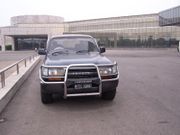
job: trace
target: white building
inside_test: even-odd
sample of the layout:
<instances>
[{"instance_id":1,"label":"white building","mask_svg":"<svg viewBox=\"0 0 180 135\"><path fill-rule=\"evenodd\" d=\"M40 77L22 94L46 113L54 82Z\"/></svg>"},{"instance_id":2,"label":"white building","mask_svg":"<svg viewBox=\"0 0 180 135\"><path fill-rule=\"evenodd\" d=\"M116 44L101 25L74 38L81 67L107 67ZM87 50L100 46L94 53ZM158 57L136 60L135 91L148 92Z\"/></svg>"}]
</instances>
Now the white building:
<instances>
[{"instance_id":1,"label":"white building","mask_svg":"<svg viewBox=\"0 0 180 135\"><path fill-rule=\"evenodd\" d=\"M59 35L65 33L74 33L89 34L96 38L99 41L103 41L107 47L170 47L178 44L180 40L180 6L166 10L159 13L151 14L139 15L116 17L104 18L96 19L84 20L68 22L64 22L64 18L56 16L38 15L34 15L16 16L11 18L11 26L3 27L0 28L0 45L2 51L6 50L5 48L9 46L13 50L33 49L45 46L46 40L53 35Z\"/></svg>"},{"instance_id":2,"label":"white building","mask_svg":"<svg viewBox=\"0 0 180 135\"><path fill-rule=\"evenodd\" d=\"M3 52L5 50L5 46L7 45L11 45L13 50L19 50L21 46L18 46L18 43L23 41L20 39L26 39L27 42L29 38L30 39L46 39L51 36L53 35L62 34L64 31L64 19L61 17L54 16L40 15L29 15L25 16L20 16L12 17L11 20L11 26L3 27L0 28L0 44ZM36 45L26 49L34 49L32 48L38 46Z\"/></svg>"}]
</instances>

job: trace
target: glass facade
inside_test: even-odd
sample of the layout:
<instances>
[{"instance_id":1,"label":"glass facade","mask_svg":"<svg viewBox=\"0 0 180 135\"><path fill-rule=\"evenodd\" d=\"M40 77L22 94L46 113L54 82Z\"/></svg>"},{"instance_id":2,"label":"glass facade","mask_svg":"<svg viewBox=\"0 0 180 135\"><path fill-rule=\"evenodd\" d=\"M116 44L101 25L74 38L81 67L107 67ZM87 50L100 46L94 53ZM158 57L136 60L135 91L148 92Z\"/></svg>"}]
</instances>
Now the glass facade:
<instances>
[{"instance_id":1,"label":"glass facade","mask_svg":"<svg viewBox=\"0 0 180 135\"><path fill-rule=\"evenodd\" d=\"M164 26L179 25L180 27L180 6L173 8L163 11L159 13L159 24L160 26Z\"/></svg>"},{"instance_id":2,"label":"glass facade","mask_svg":"<svg viewBox=\"0 0 180 135\"><path fill-rule=\"evenodd\" d=\"M47 47L44 45L46 45L47 37L16 37L15 40L15 50L35 50L35 48L43 48Z\"/></svg>"},{"instance_id":3,"label":"glass facade","mask_svg":"<svg viewBox=\"0 0 180 135\"><path fill-rule=\"evenodd\" d=\"M180 41L180 27L176 26L167 26L163 27L159 26L159 14L148 14L146 15L136 15L132 16L116 17L108 18L96 19L79 21L67 22L65 26L65 33L74 33L89 34L97 38L98 42L103 42L106 46L107 47L142 47L140 48L147 47L167 47L176 46L178 42L179 39Z\"/></svg>"}]
</instances>

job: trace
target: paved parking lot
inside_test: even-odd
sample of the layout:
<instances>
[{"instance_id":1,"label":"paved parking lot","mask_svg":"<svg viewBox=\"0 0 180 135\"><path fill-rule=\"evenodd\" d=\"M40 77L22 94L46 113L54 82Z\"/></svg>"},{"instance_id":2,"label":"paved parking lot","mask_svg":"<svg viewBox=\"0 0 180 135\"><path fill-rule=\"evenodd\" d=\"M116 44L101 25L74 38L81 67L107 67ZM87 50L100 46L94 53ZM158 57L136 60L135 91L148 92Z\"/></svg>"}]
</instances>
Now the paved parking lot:
<instances>
[{"instance_id":1,"label":"paved parking lot","mask_svg":"<svg viewBox=\"0 0 180 135\"><path fill-rule=\"evenodd\" d=\"M35 52L33 51L13 51L1 52L0 50L0 69L2 69L16 62L17 61L22 59L23 58L33 55Z\"/></svg>"},{"instance_id":2,"label":"paved parking lot","mask_svg":"<svg viewBox=\"0 0 180 135\"><path fill-rule=\"evenodd\" d=\"M106 54L109 58L118 62L120 74L120 78L117 95L113 102L106 101L96 98L91 97L81 98L72 98L65 100L57 98L53 104L47 105L43 105L40 100L40 89L38 75L39 64L37 67L32 73L8 106L0 116L1 118L5 118L4 122L0 123L0 135L77 135L180 135L180 58L175 49L165 49L163 50L108 50Z\"/></svg>"}]
</instances>

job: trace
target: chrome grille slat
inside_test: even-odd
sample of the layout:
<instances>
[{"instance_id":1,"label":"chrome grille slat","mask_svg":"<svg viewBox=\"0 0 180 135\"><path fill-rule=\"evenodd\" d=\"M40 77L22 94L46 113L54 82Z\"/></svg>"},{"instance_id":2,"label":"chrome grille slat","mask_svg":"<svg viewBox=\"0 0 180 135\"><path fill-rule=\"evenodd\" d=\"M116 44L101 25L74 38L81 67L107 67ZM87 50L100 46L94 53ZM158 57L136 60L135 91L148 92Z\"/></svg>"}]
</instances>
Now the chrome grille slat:
<instances>
[{"instance_id":1,"label":"chrome grille slat","mask_svg":"<svg viewBox=\"0 0 180 135\"><path fill-rule=\"evenodd\" d=\"M94 67L88 67L90 68L86 67L81 67L83 68L79 67L72 67L74 68L70 68L68 71L68 75L67 78L69 79L73 79L78 78L76 79L83 78L93 78L98 77L98 73L96 68Z\"/></svg>"}]
</instances>

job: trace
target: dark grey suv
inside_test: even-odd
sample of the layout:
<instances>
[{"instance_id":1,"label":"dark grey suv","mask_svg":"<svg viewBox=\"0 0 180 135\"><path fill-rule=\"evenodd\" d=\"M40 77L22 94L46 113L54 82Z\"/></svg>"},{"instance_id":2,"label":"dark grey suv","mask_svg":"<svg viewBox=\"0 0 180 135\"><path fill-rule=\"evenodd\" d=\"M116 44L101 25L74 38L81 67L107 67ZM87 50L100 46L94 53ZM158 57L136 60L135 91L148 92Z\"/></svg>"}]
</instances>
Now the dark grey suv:
<instances>
[{"instance_id":1,"label":"dark grey suv","mask_svg":"<svg viewBox=\"0 0 180 135\"><path fill-rule=\"evenodd\" d=\"M118 68L116 62L112 62L101 54L105 52L105 48L98 46L96 41L93 37L86 35L63 35L59 36L55 36L49 39L47 43L47 47L45 51L39 53L46 55L43 63L39 71L41 90L41 99L44 104L51 103L53 100L53 94L59 94L65 98L79 96L98 96L102 98L102 99L113 100L116 94L116 87L118 86L119 78Z\"/></svg>"}]
</instances>

